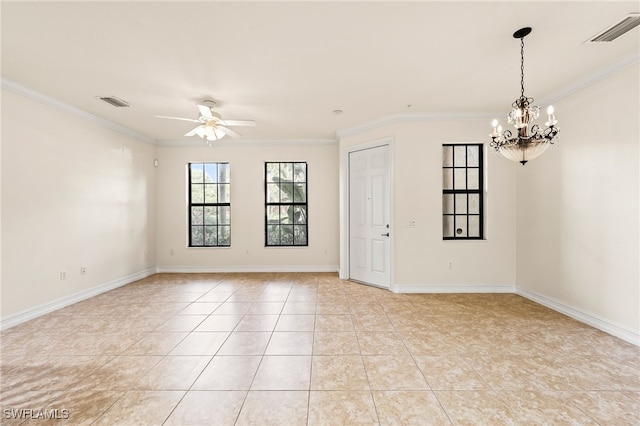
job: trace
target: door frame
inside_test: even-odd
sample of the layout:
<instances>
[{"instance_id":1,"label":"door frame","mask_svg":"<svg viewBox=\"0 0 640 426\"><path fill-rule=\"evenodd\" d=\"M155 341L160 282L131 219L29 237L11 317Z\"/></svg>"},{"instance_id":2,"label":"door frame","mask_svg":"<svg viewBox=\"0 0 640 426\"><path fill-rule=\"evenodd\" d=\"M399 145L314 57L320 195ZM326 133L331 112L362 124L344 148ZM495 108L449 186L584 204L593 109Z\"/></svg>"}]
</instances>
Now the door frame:
<instances>
[{"instance_id":1,"label":"door frame","mask_svg":"<svg viewBox=\"0 0 640 426\"><path fill-rule=\"evenodd\" d=\"M349 248L350 232L349 204L350 198L350 182L349 157L350 153L383 146L388 146L389 160L388 166L389 170L389 220L390 224L389 253L389 267L390 275L389 290L393 291L394 285L394 243L395 239L394 216L394 136L386 137L357 144L344 147L341 148L340 157L340 199L339 203L340 217L340 254L339 277L345 280L350 279L350 252Z\"/></svg>"}]
</instances>

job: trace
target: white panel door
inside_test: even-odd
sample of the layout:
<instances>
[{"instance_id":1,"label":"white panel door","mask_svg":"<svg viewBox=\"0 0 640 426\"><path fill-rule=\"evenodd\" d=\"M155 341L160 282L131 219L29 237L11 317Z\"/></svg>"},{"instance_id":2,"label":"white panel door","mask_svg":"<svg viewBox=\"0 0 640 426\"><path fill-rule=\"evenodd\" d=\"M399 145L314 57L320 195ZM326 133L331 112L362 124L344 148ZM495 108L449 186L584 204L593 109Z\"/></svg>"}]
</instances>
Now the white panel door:
<instances>
[{"instance_id":1,"label":"white panel door","mask_svg":"<svg viewBox=\"0 0 640 426\"><path fill-rule=\"evenodd\" d=\"M390 199L389 146L382 146L349 153L349 272L350 278L365 283L386 288L390 287Z\"/></svg>"}]
</instances>

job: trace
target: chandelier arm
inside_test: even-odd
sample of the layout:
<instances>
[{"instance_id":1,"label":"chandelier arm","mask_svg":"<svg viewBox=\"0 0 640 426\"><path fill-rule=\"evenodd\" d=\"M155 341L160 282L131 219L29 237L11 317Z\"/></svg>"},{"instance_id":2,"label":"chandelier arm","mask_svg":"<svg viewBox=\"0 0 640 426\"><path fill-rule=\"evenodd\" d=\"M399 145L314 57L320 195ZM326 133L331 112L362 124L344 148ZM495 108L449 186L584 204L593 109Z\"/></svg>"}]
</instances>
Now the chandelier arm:
<instances>
[{"instance_id":1,"label":"chandelier arm","mask_svg":"<svg viewBox=\"0 0 640 426\"><path fill-rule=\"evenodd\" d=\"M538 135L540 128L538 124L534 124L531 128L531 134L534 135Z\"/></svg>"},{"instance_id":2,"label":"chandelier arm","mask_svg":"<svg viewBox=\"0 0 640 426\"><path fill-rule=\"evenodd\" d=\"M558 130L555 126L547 128L544 132L544 137L549 143L554 144L556 139L555 139L559 131Z\"/></svg>"}]
</instances>

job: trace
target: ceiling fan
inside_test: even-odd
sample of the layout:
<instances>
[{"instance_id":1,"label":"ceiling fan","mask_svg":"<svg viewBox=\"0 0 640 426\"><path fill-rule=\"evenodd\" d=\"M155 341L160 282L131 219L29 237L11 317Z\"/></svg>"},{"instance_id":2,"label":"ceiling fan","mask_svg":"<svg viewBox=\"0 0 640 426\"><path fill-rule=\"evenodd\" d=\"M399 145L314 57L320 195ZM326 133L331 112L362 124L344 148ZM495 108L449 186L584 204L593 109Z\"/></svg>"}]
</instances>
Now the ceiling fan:
<instances>
[{"instance_id":1,"label":"ceiling fan","mask_svg":"<svg viewBox=\"0 0 640 426\"><path fill-rule=\"evenodd\" d=\"M217 105L214 101L206 100L201 104L197 105L200 115L198 119L194 119L168 116L155 116L158 118L172 119L199 123L199 125L185 134L185 136L192 136L197 135L208 141L214 141L219 140L228 135L236 139L242 136L228 127L239 126L248 126L252 127L256 125L255 121L251 120L228 120L222 119L220 115L212 109Z\"/></svg>"}]
</instances>

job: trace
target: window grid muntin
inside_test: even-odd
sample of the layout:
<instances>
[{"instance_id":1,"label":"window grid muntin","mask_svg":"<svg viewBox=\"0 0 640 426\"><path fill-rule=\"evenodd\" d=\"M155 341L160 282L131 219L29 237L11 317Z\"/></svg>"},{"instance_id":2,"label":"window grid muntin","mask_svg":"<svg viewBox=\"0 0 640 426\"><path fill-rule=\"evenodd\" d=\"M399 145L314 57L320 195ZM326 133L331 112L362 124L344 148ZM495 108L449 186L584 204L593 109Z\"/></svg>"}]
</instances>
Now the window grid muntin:
<instances>
[{"instance_id":1,"label":"window grid muntin","mask_svg":"<svg viewBox=\"0 0 640 426\"><path fill-rule=\"evenodd\" d=\"M443 239L446 240L480 240L484 238L483 197L483 144L443 144ZM466 195L466 213L460 214L456 212L457 208L456 197L457 193ZM469 194L478 194L478 213L469 213ZM477 189L469 189L469 170L477 169L478 175ZM478 225L478 236L469 236L470 217L477 217ZM477 147L477 166L469 166L469 147ZM456 182L456 169L462 169L465 171L464 176L464 189L460 189ZM456 165L456 147L464 147L464 165ZM456 226L458 217L465 217L464 223L465 225L464 231L465 235L458 236L457 233L458 226ZM451 218L452 222L453 236L449 236L445 235L445 225L447 216ZM444 196L450 194L452 199L452 206L451 213L445 213L445 198ZM446 170L451 170L451 189L446 189L446 181L445 176ZM451 165L446 165L447 161L445 149L450 146L450 151L451 157L450 161Z\"/></svg>"},{"instance_id":2,"label":"window grid muntin","mask_svg":"<svg viewBox=\"0 0 640 426\"><path fill-rule=\"evenodd\" d=\"M306 162L294 161L296 162L265 162L265 247L303 247L308 246L308 166ZM291 167L292 173L291 179L292 199L283 201L282 199L283 191L278 187L278 201L270 201L270 189L278 185L268 181L270 165L278 164L278 178L282 180L283 167ZM283 208L293 208L293 219L291 223L282 221L282 214ZM269 222L269 211L270 207L277 207L278 211L278 223ZM283 228L289 229L291 226L292 239L291 243L282 243ZM278 232L277 243L270 242L269 231L272 226L277 226ZM302 185L304 196L304 200L296 200L296 185ZM299 224L296 220L296 214L300 211L298 209L304 209L304 222ZM296 230L303 230L304 234L304 242L300 244L300 239L296 244ZM304 180L299 180L296 170L296 166L304 168Z\"/></svg>"},{"instance_id":3,"label":"window grid muntin","mask_svg":"<svg viewBox=\"0 0 640 426\"><path fill-rule=\"evenodd\" d=\"M199 162L199 163L188 163L188 219L189 223L188 230L188 237L189 247L230 247L231 243L230 218L230 188L231 184L230 173L230 166L228 162ZM205 217L207 208L215 208L215 224L208 224ZM193 224L193 217L194 208L202 208L202 214L201 223ZM213 182L207 182L206 178L207 172L207 166L214 166L216 172ZM215 186L215 200L208 200L206 195L207 185L211 185ZM197 186L201 186L202 194L202 201L193 201L194 190ZM198 169L198 165L202 171L202 182L195 182L193 174L194 169ZM220 221L220 212L227 209L226 218L222 224ZM220 165L224 165L226 169L226 174L221 182L221 174ZM207 234L211 235L214 230L214 243L207 243ZM227 188L223 191L225 201L220 202L221 188ZM194 239L194 232L197 237L198 230L200 230L202 238ZM222 235L223 243L220 243Z\"/></svg>"}]
</instances>

